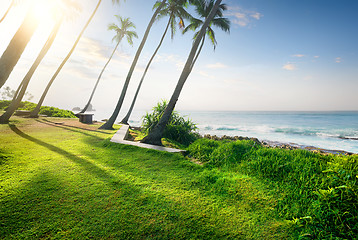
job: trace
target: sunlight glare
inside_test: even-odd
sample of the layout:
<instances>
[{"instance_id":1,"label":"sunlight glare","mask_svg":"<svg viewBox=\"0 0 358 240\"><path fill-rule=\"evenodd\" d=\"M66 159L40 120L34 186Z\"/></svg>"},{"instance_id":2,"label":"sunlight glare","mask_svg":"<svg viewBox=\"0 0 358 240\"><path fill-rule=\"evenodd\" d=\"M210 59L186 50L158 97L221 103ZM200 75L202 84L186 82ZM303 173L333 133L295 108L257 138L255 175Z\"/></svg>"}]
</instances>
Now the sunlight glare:
<instances>
[{"instance_id":1,"label":"sunlight glare","mask_svg":"<svg viewBox=\"0 0 358 240\"><path fill-rule=\"evenodd\" d=\"M57 0L35 0L34 3L33 11L35 16L38 21L43 22L50 22L54 20L55 18L55 5L56 7L55 1Z\"/></svg>"}]
</instances>

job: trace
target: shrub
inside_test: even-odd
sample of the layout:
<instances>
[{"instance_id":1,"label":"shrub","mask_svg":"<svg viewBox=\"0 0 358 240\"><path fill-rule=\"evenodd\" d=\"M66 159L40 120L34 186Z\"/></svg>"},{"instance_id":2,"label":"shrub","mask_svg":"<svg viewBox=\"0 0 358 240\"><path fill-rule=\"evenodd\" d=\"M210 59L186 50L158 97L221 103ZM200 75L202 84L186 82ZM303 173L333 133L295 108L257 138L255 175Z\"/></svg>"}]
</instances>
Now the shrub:
<instances>
[{"instance_id":1,"label":"shrub","mask_svg":"<svg viewBox=\"0 0 358 240\"><path fill-rule=\"evenodd\" d=\"M178 112L173 111L169 121L166 127L164 132L163 137L176 141L181 144L188 146L188 145L196 140L200 135L196 132L197 128L195 124L189 119L184 119L184 117L180 116ZM157 104L153 109L153 113L147 113L143 116L142 127L143 131L146 133L150 132L159 121L163 114L166 107L167 107L167 103L164 99L163 101Z\"/></svg>"},{"instance_id":2,"label":"shrub","mask_svg":"<svg viewBox=\"0 0 358 240\"><path fill-rule=\"evenodd\" d=\"M43 105L40 109L40 110L39 114L48 115L46 116L54 117L71 118L76 118L76 117L72 111L59 109L59 108L44 106Z\"/></svg>"}]
</instances>

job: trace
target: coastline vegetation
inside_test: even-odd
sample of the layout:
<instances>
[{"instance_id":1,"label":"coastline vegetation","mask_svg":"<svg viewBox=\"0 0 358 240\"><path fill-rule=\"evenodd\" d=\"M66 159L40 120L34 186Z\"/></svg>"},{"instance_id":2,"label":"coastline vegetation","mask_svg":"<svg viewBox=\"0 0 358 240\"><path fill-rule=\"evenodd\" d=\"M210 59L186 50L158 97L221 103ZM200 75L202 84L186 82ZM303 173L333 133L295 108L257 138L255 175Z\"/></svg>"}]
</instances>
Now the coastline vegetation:
<instances>
[{"instance_id":1,"label":"coastline vegetation","mask_svg":"<svg viewBox=\"0 0 358 240\"><path fill-rule=\"evenodd\" d=\"M355 239L358 234L358 155L345 156L329 154L325 155L304 150L296 149L292 150L263 147L250 140L229 141L219 141L202 138L190 145L188 149L191 155L205 163L205 166L211 169L243 174L257 178L271 189L275 189L277 196L276 214L280 217L290 221L301 237L306 237L310 239Z\"/></svg>"},{"instance_id":2,"label":"coastline vegetation","mask_svg":"<svg viewBox=\"0 0 358 240\"><path fill-rule=\"evenodd\" d=\"M118 238L165 239L172 238L223 239L354 239L358 232L357 220L358 186L358 156L325 155L304 150L291 150L264 147L251 140L242 141L198 139L187 148L189 155L185 156L113 143L109 140L116 130L98 130L98 124L81 124L76 119L56 118L22 118L14 116L8 125L0 125L2 140L0 144L0 216L1 222L0 235L7 239L30 238ZM162 139L168 145L186 147L168 139ZM139 135L141 131L133 131Z\"/></svg>"}]
</instances>

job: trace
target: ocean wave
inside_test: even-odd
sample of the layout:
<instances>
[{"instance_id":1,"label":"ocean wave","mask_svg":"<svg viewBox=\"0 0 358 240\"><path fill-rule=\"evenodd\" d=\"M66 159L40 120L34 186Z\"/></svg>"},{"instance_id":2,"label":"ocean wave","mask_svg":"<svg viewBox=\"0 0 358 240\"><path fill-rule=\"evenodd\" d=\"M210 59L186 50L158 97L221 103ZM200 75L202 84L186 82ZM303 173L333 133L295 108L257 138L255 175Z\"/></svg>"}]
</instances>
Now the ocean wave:
<instances>
[{"instance_id":1,"label":"ocean wave","mask_svg":"<svg viewBox=\"0 0 358 240\"><path fill-rule=\"evenodd\" d=\"M223 135L223 134L238 135L246 133L257 134L274 134L293 135L310 137L329 138L337 138L347 140L358 140L358 131L354 129L319 129L315 128L293 127L274 127L266 125L243 126L227 125L198 125L199 129L204 131L205 133Z\"/></svg>"}]
</instances>

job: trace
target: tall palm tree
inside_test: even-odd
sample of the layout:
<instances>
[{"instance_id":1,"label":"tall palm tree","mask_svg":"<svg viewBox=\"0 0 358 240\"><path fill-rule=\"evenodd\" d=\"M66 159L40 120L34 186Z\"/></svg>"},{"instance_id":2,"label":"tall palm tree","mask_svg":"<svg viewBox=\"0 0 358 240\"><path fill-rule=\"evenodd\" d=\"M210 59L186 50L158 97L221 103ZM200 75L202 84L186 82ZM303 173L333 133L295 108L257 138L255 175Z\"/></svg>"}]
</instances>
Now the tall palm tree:
<instances>
[{"instance_id":1,"label":"tall palm tree","mask_svg":"<svg viewBox=\"0 0 358 240\"><path fill-rule=\"evenodd\" d=\"M39 112L45 98L50 88L57 76L59 74L63 67L67 62L70 57L74 51L84 32L88 26L98 9L102 1L103 0L99 0L95 8L90 17L81 31L74 44L71 49L58 68L52 77L45 89L37 105L33 111L31 112L30 117L34 117L34 118L38 117ZM112 0L112 4L118 3L121 1L119 0Z\"/></svg>"},{"instance_id":2,"label":"tall palm tree","mask_svg":"<svg viewBox=\"0 0 358 240\"><path fill-rule=\"evenodd\" d=\"M176 29L179 19L179 27L184 28L184 19L188 19L192 16L185 10L187 4L187 0L169 0L159 13L157 19L167 16L169 16L168 22L165 29L161 39L157 47L149 61L145 69L138 86L130 107L126 115L122 120L121 123L128 124L128 121L133 109L138 95L144 79L149 68L155 56L160 48L170 26L171 32L171 38L173 39ZM160 1L157 1L153 8L158 8Z\"/></svg>"},{"instance_id":3,"label":"tall palm tree","mask_svg":"<svg viewBox=\"0 0 358 240\"><path fill-rule=\"evenodd\" d=\"M108 121L99 128L101 129L113 129L113 125L116 119L117 118L125 97L128 86L135 67L148 36L151 28L157 16L166 3L166 0L162 0L160 4L154 13L148 25L142 40L140 44L130 68L123 86L121 94L114 111Z\"/></svg>"},{"instance_id":4,"label":"tall palm tree","mask_svg":"<svg viewBox=\"0 0 358 240\"><path fill-rule=\"evenodd\" d=\"M0 58L0 88L5 84L13 69L17 63L21 56L28 43L32 37L40 22L33 16L33 11L31 7L27 13L22 23L15 34Z\"/></svg>"},{"instance_id":5,"label":"tall palm tree","mask_svg":"<svg viewBox=\"0 0 358 240\"><path fill-rule=\"evenodd\" d=\"M27 87L35 71L47 53L56 37L62 23L62 18L58 21L54 27L45 44L41 50L38 56L21 83L18 88L9 106L6 111L0 118L0 123L7 123L9 119L16 110L18 107L22 99L25 94Z\"/></svg>"},{"instance_id":6,"label":"tall palm tree","mask_svg":"<svg viewBox=\"0 0 358 240\"><path fill-rule=\"evenodd\" d=\"M193 66L197 59L200 54L205 41L205 37L207 36L210 40L213 45L215 51L217 43L215 36L215 33L212 27L214 26L219 28L225 32L230 32L230 21L226 18L223 17L223 11L227 10L226 4L220 4L217 12L207 28L206 33L203 37L198 51L193 61ZM203 25L204 21L208 16L215 2L214 0L208 0L210 1L202 0L196 0L195 8L195 12L199 15L199 17L205 19L203 20L196 18L191 18L191 23L184 29L183 34L188 32L190 30L195 31ZM198 30L194 35L194 41L200 32Z\"/></svg>"},{"instance_id":7,"label":"tall palm tree","mask_svg":"<svg viewBox=\"0 0 358 240\"><path fill-rule=\"evenodd\" d=\"M125 37L130 45L133 45L133 37L134 37L138 38L137 33L128 29L133 28L135 28L135 25L128 19L130 18L123 18L117 15L115 15L115 16L120 23L120 26L117 25L113 23L109 24L108 29L109 30L113 30L117 33L116 34L112 40L117 42L117 43L110 57L104 66L97 80L93 90L89 99L87 103L83 109L80 113L84 113L88 108L94 95L96 89L103 73L111 60L118 47L121 40Z\"/></svg>"},{"instance_id":8,"label":"tall palm tree","mask_svg":"<svg viewBox=\"0 0 358 240\"><path fill-rule=\"evenodd\" d=\"M148 135L141 141L144 143L159 145L162 145L161 140L166 126L174 109L182 89L193 67L194 59L198 50L199 45L206 32L208 27L210 26L210 22L214 19L215 15L220 7L221 0L216 0L216 1L207 17L202 26L200 31L197 36L194 42L191 50L183 70L179 79L177 85L167 106L161 118L158 123Z\"/></svg>"}]
</instances>

